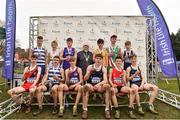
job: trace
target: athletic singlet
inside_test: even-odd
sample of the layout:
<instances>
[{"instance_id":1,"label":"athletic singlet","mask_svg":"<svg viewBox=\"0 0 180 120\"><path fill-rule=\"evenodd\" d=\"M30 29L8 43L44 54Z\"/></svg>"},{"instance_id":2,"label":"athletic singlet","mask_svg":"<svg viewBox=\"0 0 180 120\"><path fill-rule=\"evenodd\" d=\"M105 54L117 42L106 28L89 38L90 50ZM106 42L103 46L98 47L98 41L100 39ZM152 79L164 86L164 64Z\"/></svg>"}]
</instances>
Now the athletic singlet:
<instances>
[{"instance_id":1,"label":"athletic singlet","mask_svg":"<svg viewBox=\"0 0 180 120\"><path fill-rule=\"evenodd\" d=\"M45 48L36 48L38 47L34 48L33 53L34 54L38 56L38 58L37 65L40 66L44 65L45 67Z\"/></svg>"},{"instance_id":2,"label":"athletic singlet","mask_svg":"<svg viewBox=\"0 0 180 120\"><path fill-rule=\"evenodd\" d=\"M75 71L74 71L71 73L69 81L71 85L74 84L78 83L80 80L79 78L78 67L76 67ZM70 70L70 69L69 68L69 70Z\"/></svg>"},{"instance_id":3,"label":"athletic singlet","mask_svg":"<svg viewBox=\"0 0 180 120\"><path fill-rule=\"evenodd\" d=\"M125 71L123 69L120 71L119 71L115 68L113 68L112 71L112 83L117 85L118 86L124 86L123 79L121 75L123 75Z\"/></svg>"},{"instance_id":4,"label":"athletic singlet","mask_svg":"<svg viewBox=\"0 0 180 120\"><path fill-rule=\"evenodd\" d=\"M108 56L106 48L105 50L104 48L101 52L98 48L95 50L95 54L101 54L103 58L103 66L106 66L107 62L106 64L107 59L106 61L106 56Z\"/></svg>"},{"instance_id":5,"label":"athletic singlet","mask_svg":"<svg viewBox=\"0 0 180 120\"><path fill-rule=\"evenodd\" d=\"M136 83L140 83L142 80L142 79L141 75L137 75L137 76L132 79L134 80L130 80L130 84ZM129 67L131 68L130 75L131 76L136 73L137 70L141 71L140 70L140 68L139 67L135 68L132 67L132 65Z\"/></svg>"},{"instance_id":6,"label":"athletic singlet","mask_svg":"<svg viewBox=\"0 0 180 120\"><path fill-rule=\"evenodd\" d=\"M62 77L60 72L61 68L59 66L56 68L50 67L48 73L49 73L48 76L48 81L49 81L54 84L58 84L61 82L59 81ZM53 75L56 75L57 76L59 80L55 80L53 79Z\"/></svg>"},{"instance_id":7,"label":"athletic singlet","mask_svg":"<svg viewBox=\"0 0 180 120\"><path fill-rule=\"evenodd\" d=\"M65 47L63 53L63 58L66 58L68 56L74 56L75 54L75 48L71 48L69 51L67 47ZM70 67L70 65L69 61L65 60L63 62L63 69L65 70Z\"/></svg>"},{"instance_id":8,"label":"athletic singlet","mask_svg":"<svg viewBox=\"0 0 180 120\"><path fill-rule=\"evenodd\" d=\"M124 55L122 56L126 59L125 60L124 62L127 63L131 63L130 57L134 54L133 50L130 49L129 51L125 50L124 51Z\"/></svg>"},{"instance_id":9,"label":"athletic singlet","mask_svg":"<svg viewBox=\"0 0 180 120\"><path fill-rule=\"evenodd\" d=\"M88 83L95 85L96 84L100 83L103 79L103 75L102 66L100 70L101 71L96 71L96 70L91 73L90 79ZM92 67L94 67L93 65Z\"/></svg>"},{"instance_id":10,"label":"athletic singlet","mask_svg":"<svg viewBox=\"0 0 180 120\"><path fill-rule=\"evenodd\" d=\"M32 70L30 72L30 65L28 68L28 72L25 73L25 84L27 82L34 83L35 80L37 76L38 72L38 67L36 64L36 67Z\"/></svg>"},{"instance_id":11,"label":"athletic singlet","mask_svg":"<svg viewBox=\"0 0 180 120\"><path fill-rule=\"evenodd\" d=\"M119 47L117 46L113 48L111 45L109 48L109 52L110 54L113 50L114 54L112 57L111 57L114 62L115 60L115 59L119 54Z\"/></svg>"}]
</instances>

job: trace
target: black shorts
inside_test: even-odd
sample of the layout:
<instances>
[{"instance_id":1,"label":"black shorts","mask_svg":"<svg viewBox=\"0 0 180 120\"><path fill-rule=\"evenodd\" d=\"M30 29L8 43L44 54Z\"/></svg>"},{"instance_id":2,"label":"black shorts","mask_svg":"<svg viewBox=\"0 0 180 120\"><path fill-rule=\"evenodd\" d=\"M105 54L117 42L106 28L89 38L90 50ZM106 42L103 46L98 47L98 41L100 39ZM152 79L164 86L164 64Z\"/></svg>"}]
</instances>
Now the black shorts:
<instances>
[{"instance_id":1,"label":"black shorts","mask_svg":"<svg viewBox=\"0 0 180 120\"><path fill-rule=\"evenodd\" d=\"M59 85L59 83L54 83L54 85L53 83L51 87L49 84L47 84L45 85L47 89L47 91L50 91L53 86L55 85Z\"/></svg>"},{"instance_id":2,"label":"black shorts","mask_svg":"<svg viewBox=\"0 0 180 120\"><path fill-rule=\"evenodd\" d=\"M139 88L141 86L141 82L134 82L130 83L130 88L132 84L134 84L138 86Z\"/></svg>"},{"instance_id":3,"label":"black shorts","mask_svg":"<svg viewBox=\"0 0 180 120\"><path fill-rule=\"evenodd\" d=\"M124 70L126 70L130 65L131 67L131 63L128 63L124 62Z\"/></svg>"},{"instance_id":4,"label":"black shorts","mask_svg":"<svg viewBox=\"0 0 180 120\"><path fill-rule=\"evenodd\" d=\"M123 86L117 86L118 93L121 92L122 87L125 87Z\"/></svg>"}]
</instances>

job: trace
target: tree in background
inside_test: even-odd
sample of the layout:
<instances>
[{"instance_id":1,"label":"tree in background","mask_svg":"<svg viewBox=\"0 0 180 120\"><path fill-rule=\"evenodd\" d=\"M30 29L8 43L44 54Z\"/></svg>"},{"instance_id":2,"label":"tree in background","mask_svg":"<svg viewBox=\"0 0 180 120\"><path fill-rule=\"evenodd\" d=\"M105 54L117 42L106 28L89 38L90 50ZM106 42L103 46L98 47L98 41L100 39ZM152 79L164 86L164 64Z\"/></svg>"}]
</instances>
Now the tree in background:
<instances>
[{"instance_id":1,"label":"tree in background","mask_svg":"<svg viewBox=\"0 0 180 120\"><path fill-rule=\"evenodd\" d=\"M172 44L173 49L176 56L177 61L180 61L180 28L176 34L173 33L171 34Z\"/></svg>"}]
</instances>

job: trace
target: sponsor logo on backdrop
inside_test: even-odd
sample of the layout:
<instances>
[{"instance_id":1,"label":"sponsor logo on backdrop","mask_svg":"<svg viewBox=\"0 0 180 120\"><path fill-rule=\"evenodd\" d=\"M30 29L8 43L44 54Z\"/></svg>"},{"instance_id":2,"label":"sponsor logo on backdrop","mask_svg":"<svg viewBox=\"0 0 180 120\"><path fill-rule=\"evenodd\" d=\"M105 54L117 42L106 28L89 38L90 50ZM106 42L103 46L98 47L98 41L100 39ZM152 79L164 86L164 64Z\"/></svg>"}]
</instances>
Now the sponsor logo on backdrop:
<instances>
[{"instance_id":1,"label":"sponsor logo on backdrop","mask_svg":"<svg viewBox=\"0 0 180 120\"><path fill-rule=\"evenodd\" d=\"M52 33L60 33L60 30L52 30Z\"/></svg>"},{"instance_id":2,"label":"sponsor logo on backdrop","mask_svg":"<svg viewBox=\"0 0 180 120\"><path fill-rule=\"evenodd\" d=\"M53 22L54 27L58 27L59 25L57 20L55 22L54 20L54 24Z\"/></svg>"},{"instance_id":3,"label":"sponsor logo on backdrop","mask_svg":"<svg viewBox=\"0 0 180 120\"><path fill-rule=\"evenodd\" d=\"M126 34L132 34L132 31L124 30L123 33Z\"/></svg>"},{"instance_id":4,"label":"sponsor logo on backdrop","mask_svg":"<svg viewBox=\"0 0 180 120\"><path fill-rule=\"evenodd\" d=\"M118 22L112 22L112 25L116 25L117 26L118 25L119 27L120 23Z\"/></svg>"},{"instance_id":5,"label":"sponsor logo on backdrop","mask_svg":"<svg viewBox=\"0 0 180 120\"><path fill-rule=\"evenodd\" d=\"M64 25L72 25L74 23L70 22L64 22Z\"/></svg>"},{"instance_id":6,"label":"sponsor logo on backdrop","mask_svg":"<svg viewBox=\"0 0 180 120\"><path fill-rule=\"evenodd\" d=\"M98 41L94 38L87 38L89 39L87 40L92 42L93 41Z\"/></svg>"},{"instance_id":7,"label":"sponsor logo on backdrop","mask_svg":"<svg viewBox=\"0 0 180 120\"><path fill-rule=\"evenodd\" d=\"M88 21L88 24L92 25L96 25L97 23L96 22Z\"/></svg>"},{"instance_id":8,"label":"sponsor logo on backdrop","mask_svg":"<svg viewBox=\"0 0 180 120\"><path fill-rule=\"evenodd\" d=\"M77 24L78 27L82 27L83 25L81 21L80 20Z\"/></svg>"},{"instance_id":9,"label":"sponsor logo on backdrop","mask_svg":"<svg viewBox=\"0 0 180 120\"><path fill-rule=\"evenodd\" d=\"M107 24L106 21L103 21L102 24L104 26L108 25Z\"/></svg>"},{"instance_id":10,"label":"sponsor logo on backdrop","mask_svg":"<svg viewBox=\"0 0 180 120\"><path fill-rule=\"evenodd\" d=\"M43 28L42 33L43 37L46 36L46 32L47 33L45 28L44 30Z\"/></svg>"},{"instance_id":11,"label":"sponsor logo on backdrop","mask_svg":"<svg viewBox=\"0 0 180 120\"><path fill-rule=\"evenodd\" d=\"M78 40L78 44L80 45L84 42L83 41L81 36Z\"/></svg>"},{"instance_id":12,"label":"sponsor logo on backdrop","mask_svg":"<svg viewBox=\"0 0 180 120\"><path fill-rule=\"evenodd\" d=\"M128 21L124 24L128 27L130 26L130 22Z\"/></svg>"},{"instance_id":13,"label":"sponsor logo on backdrop","mask_svg":"<svg viewBox=\"0 0 180 120\"><path fill-rule=\"evenodd\" d=\"M67 30L66 31L66 35L71 35L71 33L69 29Z\"/></svg>"},{"instance_id":14,"label":"sponsor logo on backdrop","mask_svg":"<svg viewBox=\"0 0 180 120\"><path fill-rule=\"evenodd\" d=\"M114 31L114 34L118 34L118 32L117 27Z\"/></svg>"},{"instance_id":15,"label":"sponsor logo on backdrop","mask_svg":"<svg viewBox=\"0 0 180 120\"><path fill-rule=\"evenodd\" d=\"M145 41L143 39L135 38L135 41L140 42Z\"/></svg>"},{"instance_id":16,"label":"sponsor logo on backdrop","mask_svg":"<svg viewBox=\"0 0 180 120\"><path fill-rule=\"evenodd\" d=\"M76 33L84 33L86 31L82 30L76 30Z\"/></svg>"},{"instance_id":17,"label":"sponsor logo on backdrop","mask_svg":"<svg viewBox=\"0 0 180 120\"><path fill-rule=\"evenodd\" d=\"M138 26L144 26L144 23L143 22L137 23L139 22L135 22L135 25Z\"/></svg>"},{"instance_id":18,"label":"sponsor logo on backdrop","mask_svg":"<svg viewBox=\"0 0 180 120\"><path fill-rule=\"evenodd\" d=\"M137 32L138 37L139 36L143 35L142 34L142 33L139 29Z\"/></svg>"},{"instance_id":19,"label":"sponsor logo on backdrop","mask_svg":"<svg viewBox=\"0 0 180 120\"><path fill-rule=\"evenodd\" d=\"M110 31L101 30L100 33L108 34L109 32Z\"/></svg>"},{"instance_id":20,"label":"sponsor logo on backdrop","mask_svg":"<svg viewBox=\"0 0 180 120\"><path fill-rule=\"evenodd\" d=\"M95 34L94 29L91 29L90 32L91 34Z\"/></svg>"}]
</instances>

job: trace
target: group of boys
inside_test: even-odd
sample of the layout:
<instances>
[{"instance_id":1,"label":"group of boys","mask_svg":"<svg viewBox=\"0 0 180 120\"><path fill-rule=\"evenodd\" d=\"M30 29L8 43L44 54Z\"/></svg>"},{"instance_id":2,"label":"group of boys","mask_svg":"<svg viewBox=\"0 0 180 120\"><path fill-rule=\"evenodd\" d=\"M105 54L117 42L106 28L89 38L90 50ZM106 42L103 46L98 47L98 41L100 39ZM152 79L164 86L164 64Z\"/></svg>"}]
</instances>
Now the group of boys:
<instances>
[{"instance_id":1,"label":"group of boys","mask_svg":"<svg viewBox=\"0 0 180 120\"><path fill-rule=\"evenodd\" d=\"M73 107L73 116L77 116L77 107L79 102L82 96L83 107L82 118L84 119L88 118L88 102L90 93L96 92L99 93L105 93L105 118L110 119L110 102L111 98L115 109L115 118L120 118L120 113L118 108L118 104L116 94L120 92L129 94L129 114L130 118L136 118L133 112L133 104L135 100L138 107L139 114L143 115L144 113L140 103L139 92L140 90L144 90L151 91L151 95L148 104L148 109L155 114L159 113L154 109L153 103L158 92L158 87L152 84L146 83L142 75L141 69L137 64L137 57L131 48L131 42L126 40L125 45L126 50L122 51L120 47L116 45L117 37L116 35L112 35L110 39L112 44L107 48L103 48L104 43L104 39L98 39L97 43L98 47L93 53L89 51L89 44L85 43L83 45L83 50L77 53L76 49L72 47L73 42L72 38L67 38L67 47L66 47L60 51L56 50L58 45L56 41L52 41L51 46L53 50L49 52L44 48L42 47L43 43L43 37L38 35L37 40L37 47L33 49L30 53L30 58L31 62L30 66L26 67L24 71L24 76L22 79L24 83L22 86L13 88L8 91L8 93L14 101L18 102L21 95L25 92L30 92L30 98L28 107L26 111L27 113L31 111L31 104L36 92L38 104L38 110L32 114L37 115L42 112L43 95L42 93L46 91L50 91L52 95L54 103L52 114L58 114L59 117L62 117L64 112L64 105L63 101L64 93L68 91L76 91L77 93L74 106ZM126 86L129 81L130 86ZM58 100L59 102L59 108L58 105Z\"/></svg>"}]
</instances>

